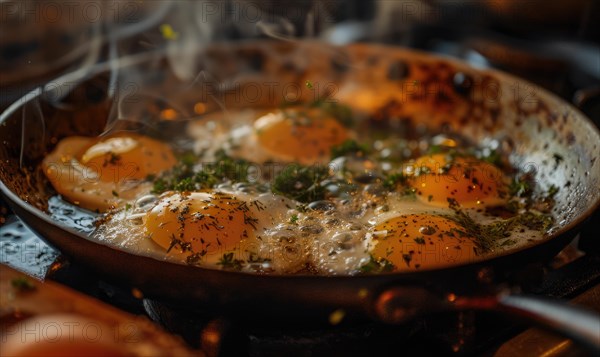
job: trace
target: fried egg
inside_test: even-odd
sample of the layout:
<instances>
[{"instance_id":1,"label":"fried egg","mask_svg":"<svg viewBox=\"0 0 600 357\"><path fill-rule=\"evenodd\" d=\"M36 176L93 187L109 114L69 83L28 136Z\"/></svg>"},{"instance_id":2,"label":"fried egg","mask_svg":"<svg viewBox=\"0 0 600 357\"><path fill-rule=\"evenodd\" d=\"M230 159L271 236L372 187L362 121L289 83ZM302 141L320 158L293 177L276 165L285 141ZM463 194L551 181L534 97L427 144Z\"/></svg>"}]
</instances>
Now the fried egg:
<instances>
[{"instance_id":1,"label":"fried egg","mask_svg":"<svg viewBox=\"0 0 600 357\"><path fill-rule=\"evenodd\" d=\"M169 145L148 137L136 134L121 134L102 138L93 138L76 136L66 138L60 141L52 153L46 156L42 163L43 170L56 191L69 201L83 208L93 210L104 211L120 205L124 202L134 199L139 195L149 191L151 184L145 182L145 178L150 175L156 175L172 167L176 162L175 158Z\"/></svg>"},{"instance_id":2,"label":"fried egg","mask_svg":"<svg viewBox=\"0 0 600 357\"><path fill-rule=\"evenodd\" d=\"M478 259L476 252L477 245L475 238L467 235L462 227L448 218L427 214L409 214L396 216L381 223L374 227L375 234L373 240L373 246L371 253L376 261L384 259L393 264L397 271L426 270L472 262Z\"/></svg>"},{"instance_id":3,"label":"fried egg","mask_svg":"<svg viewBox=\"0 0 600 357\"><path fill-rule=\"evenodd\" d=\"M410 177L409 182L420 200L436 206L448 206L449 199L454 200L462 207L468 208L497 205L506 202L507 188L507 181L504 174L496 167L488 163L475 158L458 156L454 157L448 154L435 154L420 157L405 167L405 174Z\"/></svg>"},{"instance_id":4,"label":"fried egg","mask_svg":"<svg viewBox=\"0 0 600 357\"><path fill-rule=\"evenodd\" d=\"M294 202L286 198L268 193L244 193L232 190L218 191L207 192L168 192L158 197L154 195L143 196L129 207L116 212L104 222L94 234L97 239L110 244L115 244L126 250L176 262L220 268L225 264L233 264L237 261L252 262L263 265L263 269L272 269L271 264L279 264L280 269L289 270L278 258L273 246L266 244L269 229L285 218L295 206ZM229 262L223 262L223 257L230 254Z\"/></svg>"},{"instance_id":5,"label":"fried egg","mask_svg":"<svg viewBox=\"0 0 600 357\"><path fill-rule=\"evenodd\" d=\"M157 244L167 252L174 250L184 253L190 253L191 259L198 259L210 264L215 263L226 253L233 252L240 254L245 253L241 247L254 242L259 234L271 223L273 218L277 216L276 211L271 215L264 212L267 207L261 200L244 198L234 195L221 192L191 192L187 193L177 193L161 198L153 208L143 218L145 235L151 238Z\"/></svg>"},{"instance_id":6,"label":"fried egg","mask_svg":"<svg viewBox=\"0 0 600 357\"><path fill-rule=\"evenodd\" d=\"M265 115L258 119L254 124L254 128L258 143L268 153L279 160L287 162L297 162L308 165L329 160L331 148L347 140L349 136L347 129L336 119L319 108L290 108Z\"/></svg>"},{"instance_id":7,"label":"fried egg","mask_svg":"<svg viewBox=\"0 0 600 357\"><path fill-rule=\"evenodd\" d=\"M204 151L213 152L224 147L231 156L242 158L258 163L272 162L281 163L297 162L306 165L318 163L326 163L329 159L331 148L354 136L350 129L341 124L337 119L326 111L318 107L291 107L284 109L279 109L267 112L258 110L230 111L226 113L218 113L207 116L202 121L191 124L189 131L197 141L196 148L198 152Z\"/></svg>"}]
</instances>

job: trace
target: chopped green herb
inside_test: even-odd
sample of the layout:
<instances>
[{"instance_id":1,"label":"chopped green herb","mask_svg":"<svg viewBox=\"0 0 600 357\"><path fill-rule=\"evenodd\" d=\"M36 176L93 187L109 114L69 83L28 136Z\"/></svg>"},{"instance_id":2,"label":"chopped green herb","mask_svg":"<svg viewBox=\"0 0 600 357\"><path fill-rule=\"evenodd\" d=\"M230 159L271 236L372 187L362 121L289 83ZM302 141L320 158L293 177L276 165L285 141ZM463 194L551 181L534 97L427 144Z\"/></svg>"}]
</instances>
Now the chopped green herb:
<instances>
[{"instance_id":1,"label":"chopped green herb","mask_svg":"<svg viewBox=\"0 0 600 357\"><path fill-rule=\"evenodd\" d=\"M247 251L249 253L248 262L249 263L262 263L269 262L272 260L268 258L263 258L258 255L255 253Z\"/></svg>"},{"instance_id":2,"label":"chopped green herb","mask_svg":"<svg viewBox=\"0 0 600 357\"><path fill-rule=\"evenodd\" d=\"M174 184L173 189L180 192L187 191L192 191L196 189L196 184L193 179L192 177L187 177Z\"/></svg>"},{"instance_id":3,"label":"chopped green herb","mask_svg":"<svg viewBox=\"0 0 600 357\"><path fill-rule=\"evenodd\" d=\"M341 145L335 146L331 148L331 160L336 158L350 155L350 154L358 156L364 156L368 154L369 150L368 146L364 145L365 144L360 144L354 140L346 140Z\"/></svg>"},{"instance_id":4,"label":"chopped green herb","mask_svg":"<svg viewBox=\"0 0 600 357\"><path fill-rule=\"evenodd\" d=\"M521 208L523 208L523 205L517 200L512 200L508 202L505 207L506 207L507 211L513 214L514 214L518 213Z\"/></svg>"},{"instance_id":5,"label":"chopped green herb","mask_svg":"<svg viewBox=\"0 0 600 357\"><path fill-rule=\"evenodd\" d=\"M186 263L189 265L196 265L201 262L203 256L204 257L207 253L207 251L206 250L202 250L201 252L190 254L186 259Z\"/></svg>"},{"instance_id":6,"label":"chopped green herb","mask_svg":"<svg viewBox=\"0 0 600 357\"><path fill-rule=\"evenodd\" d=\"M167 250L167 254L168 253L174 248L178 245L181 251L182 252L192 252L191 242L186 242L178 238L173 234L172 234L170 238L171 240L170 244ZM202 251L205 253L203 254L198 255L198 259L199 258L206 254L206 251ZM188 260L192 260L196 258L190 257L188 257Z\"/></svg>"},{"instance_id":7,"label":"chopped green herb","mask_svg":"<svg viewBox=\"0 0 600 357\"><path fill-rule=\"evenodd\" d=\"M497 243L501 239L509 237L513 228L517 225L521 225L533 230L545 232L551 227L553 220L551 216L543 215L530 212L526 212L507 219L487 224L479 224L471 217L461 209L455 199L448 199L450 208L454 210L454 215L445 216L454 221L462 227L467 235L476 239L477 246L484 252L491 250Z\"/></svg>"},{"instance_id":8,"label":"chopped green herb","mask_svg":"<svg viewBox=\"0 0 600 357\"><path fill-rule=\"evenodd\" d=\"M486 225L479 224L470 216L459 208L457 209L455 205L451 203L450 208L455 209L455 214L446 217L454 221L462 227L467 235L476 239L476 243L479 249L480 249L484 252L491 250L494 246L496 241L503 238L507 238L505 234L512 225L511 221L504 221L497 223Z\"/></svg>"},{"instance_id":9,"label":"chopped green herb","mask_svg":"<svg viewBox=\"0 0 600 357\"><path fill-rule=\"evenodd\" d=\"M553 185L551 185L548 189L548 190L546 194L546 199L550 200L555 198L553 197L558 193L559 189L557 186Z\"/></svg>"},{"instance_id":10,"label":"chopped green herb","mask_svg":"<svg viewBox=\"0 0 600 357\"><path fill-rule=\"evenodd\" d=\"M305 204L300 203L302 204L297 204L295 208L296 210L297 211L303 213L307 212L308 208L309 207Z\"/></svg>"},{"instance_id":11,"label":"chopped green herb","mask_svg":"<svg viewBox=\"0 0 600 357\"><path fill-rule=\"evenodd\" d=\"M230 270L241 271L244 265L244 261L242 260L234 259L234 254L235 253L231 252L229 253L225 253L220 259L217 263L217 265L220 265L223 269Z\"/></svg>"},{"instance_id":12,"label":"chopped green herb","mask_svg":"<svg viewBox=\"0 0 600 357\"><path fill-rule=\"evenodd\" d=\"M408 186L399 192L405 197L406 197L414 199L416 198L416 194L417 190L414 188Z\"/></svg>"},{"instance_id":13,"label":"chopped green herb","mask_svg":"<svg viewBox=\"0 0 600 357\"><path fill-rule=\"evenodd\" d=\"M428 149L427 150L427 154L431 155L435 154L440 153L443 151L443 147L440 145L430 145Z\"/></svg>"},{"instance_id":14,"label":"chopped green herb","mask_svg":"<svg viewBox=\"0 0 600 357\"><path fill-rule=\"evenodd\" d=\"M219 178L214 176L209 173L204 171L200 171L200 172L195 173L193 180L196 182L197 186L200 186L200 188L209 188L213 187L219 182Z\"/></svg>"},{"instance_id":15,"label":"chopped green herb","mask_svg":"<svg viewBox=\"0 0 600 357\"><path fill-rule=\"evenodd\" d=\"M128 202L125 206L125 210L128 210L132 208L132 205L129 203Z\"/></svg>"},{"instance_id":16,"label":"chopped green herb","mask_svg":"<svg viewBox=\"0 0 600 357\"><path fill-rule=\"evenodd\" d=\"M299 215L295 214L291 216L289 221L290 221L291 224L296 224L298 220L298 216Z\"/></svg>"},{"instance_id":17,"label":"chopped green herb","mask_svg":"<svg viewBox=\"0 0 600 357\"><path fill-rule=\"evenodd\" d=\"M198 159L198 157L192 152L186 152L181 155L179 159L180 163L186 166L191 167L197 163Z\"/></svg>"},{"instance_id":18,"label":"chopped green herb","mask_svg":"<svg viewBox=\"0 0 600 357\"><path fill-rule=\"evenodd\" d=\"M161 178L157 179L156 179L153 184L153 188L151 191L151 193L158 194L162 193L168 190L169 189L168 186L167 182L163 179Z\"/></svg>"},{"instance_id":19,"label":"chopped green herb","mask_svg":"<svg viewBox=\"0 0 600 357\"><path fill-rule=\"evenodd\" d=\"M11 283L12 287L20 291L27 291L35 289L35 285L31 282L29 278L25 277L18 277L13 279L12 279Z\"/></svg>"},{"instance_id":20,"label":"chopped green herb","mask_svg":"<svg viewBox=\"0 0 600 357\"><path fill-rule=\"evenodd\" d=\"M494 150L489 150L489 153L481 157L482 160L496 166L501 166L502 164L502 156L498 151Z\"/></svg>"},{"instance_id":21,"label":"chopped green herb","mask_svg":"<svg viewBox=\"0 0 600 357\"><path fill-rule=\"evenodd\" d=\"M315 166L307 167L295 164L288 166L275 177L272 189L273 192L301 202L308 203L325 199L326 191L325 187L321 184L323 180L327 178L328 174L328 168L321 166Z\"/></svg>"},{"instance_id":22,"label":"chopped green herb","mask_svg":"<svg viewBox=\"0 0 600 357\"><path fill-rule=\"evenodd\" d=\"M250 164L247 160L241 159L236 159L231 157L226 154L224 150L220 150L216 152L215 156L217 160L213 173L216 178L222 179L226 178L231 180L235 182L248 182L248 171Z\"/></svg>"},{"instance_id":23,"label":"chopped green herb","mask_svg":"<svg viewBox=\"0 0 600 357\"><path fill-rule=\"evenodd\" d=\"M402 173L393 173L389 175L388 175L384 181L383 184L384 188L391 191L391 190L396 190L398 185L405 185L407 181L407 180L406 176Z\"/></svg>"},{"instance_id":24,"label":"chopped green herb","mask_svg":"<svg viewBox=\"0 0 600 357\"><path fill-rule=\"evenodd\" d=\"M517 223L530 229L538 231L544 232L548 231L554 222L553 218L548 215L539 214L531 212L526 212L512 218Z\"/></svg>"},{"instance_id":25,"label":"chopped green herb","mask_svg":"<svg viewBox=\"0 0 600 357\"><path fill-rule=\"evenodd\" d=\"M510 246L511 246L517 243L517 241L513 239L508 239L506 240L499 245L503 247Z\"/></svg>"},{"instance_id":26,"label":"chopped green herb","mask_svg":"<svg viewBox=\"0 0 600 357\"><path fill-rule=\"evenodd\" d=\"M198 160L193 153L188 153L181 156L178 164L170 170L164 173L158 178L148 177L154 180L152 193L159 194L169 190L182 191L191 191L201 189L211 188L226 179L236 182L246 182L250 163L246 160L230 158L222 149L215 154L216 160L214 163L205 165L201 171L195 171L194 166Z\"/></svg>"},{"instance_id":27,"label":"chopped green herb","mask_svg":"<svg viewBox=\"0 0 600 357\"><path fill-rule=\"evenodd\" d=\"M563 156L557 153L555 153L554 152L553 157L555 161L555 168L564 160Z\"/></svg>"},{"instance_id":28,"label":"chopped green herb","mask_svg":"<svg viewBox=\"0 0 600 357\"><path fill-rule=\"evenodd\" d=\"M370 261L364 265L360 267L361 273L375 273L390 272L396 269L393 263L386 259L382 258L376 259L371 255L370 257Z\"/></svg>"},{"instance_id":29,"label":"chopped green herb","mask_svg":"<svg viewBox=\"0 0 600 357\"><path fill-rule=\"evenodd\" d=\"M509 186L509 191L511 196L522 197L528 197L532 194L533 190L532 182L527 174L522 176L514 179Z\"/></svg>"},{"instance_id":30,"label":"chopped green herb","mask_svg":"<svg viewBox=\"0 0 600 357\"><path fill-rule=\"evenodd\" d=\"M323 101L317 106L327 113L332 116L343 125L347 127L352 127L354 123L353 114L352 109L348 106L332 101Z\"/></svg>"},{"instance_id":31,"label":"chopped green herb","mask_svg":"<svg viewBox=\"0 0 600 357\"><path fill-rule=\"evenodd\" d=\"M352 111L349 106L340 104L336 101L326 96L320 96L313 101L304 105L309 108L319 108L336 119L345 126L349 127L353 125L354 123ZM294 119L294 115L289 115L285 113L285 109L294 103L284 101L281 106L281 109L286 116L290 117L290 119ZM317 89L312 81L308 80L304 83L308 89L315 92Z\"/></svg>"}]
</instances>

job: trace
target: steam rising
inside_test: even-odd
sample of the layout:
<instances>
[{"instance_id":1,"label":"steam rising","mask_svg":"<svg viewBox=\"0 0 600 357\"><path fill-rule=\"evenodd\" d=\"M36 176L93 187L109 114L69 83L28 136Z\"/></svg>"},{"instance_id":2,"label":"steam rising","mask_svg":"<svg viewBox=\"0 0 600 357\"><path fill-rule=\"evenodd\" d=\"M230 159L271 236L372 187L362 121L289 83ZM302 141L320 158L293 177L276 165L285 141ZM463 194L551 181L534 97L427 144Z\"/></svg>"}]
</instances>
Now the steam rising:
<instances>
[{"instance_id":1,"label":"steam rising","mask_svg":"<svg viewBox=\"0 0 600 357\"><path fill-rule=\"evenodd\" d=\"M161 119L161 113L168 113L167 120L188 120L196 114L189 106L191 96L209 87L224 91L231 90L232 79L209 72L204 63L207 47L214 44L223 45L228 41L249 38L267 38L295 42L300 38L315 37L333 23L326 6L318 2L296 2L284 5L260 1L256 2L242 0L224 1L200 1L180 0L171 1L129 2L125 1L93 3L106 15L100 21L86 22L80 18L75 18L79 27L82 23L87 30L82 36L83 41L72 51L47 66L47 70L68 63L77 63L77 67L69 69L65 74L30 92L9 108L2 116L6 116L18 109L22 108L22 146L26 144L27 131L33 121L39 121L44 131L44 119L40 104L40 99L62 110L69 110L69 104L63 100L80 84L99 74L110 73L106 93L112 104L104 133L108 134L126 122L132 122L144 127L155 127ZM207 98L226 113L228 107L221 99L210 93ZM115 4L123 9L134 4L136 12L114 16ZM293 61L304 61L302 57ZM77 27L72 24L70 31ZM24 155L21 149L21 162Z\"/></svg>"},{"instance_id":2,"label":"steam rising","mask_svg":"<svg viewBox=\"0 0 600 357\"><path fill-rule=\"evenodd\" d=\"M191 93L198 93L209 87L224 91L231 90L229 79L220 77L206 69L202 60L207 46L214 43L222 44L227 40L256 37L267 37L280 40L293 41L298 31L292 22L298 18L287 19L284 13L274 14L263 8L264 4L241 1L224 2L218 1L178 1L160 3L157 10L144 20L131 26L109 32L111 81L109 91L114 103L107 122L106 134L121 121L133 121L146 126L154 126L162 111L168 111L168 120L183 120L192 118L194 113L183 98L189 98ZM304 20L307 35L314 35L316 31L315 13L324 11L322 6L315 2L308 10ZM128 50L122 48L137 42L151 49L142 53L142 61L122 61ZM208 93L209 99L217 104L226 113L226 105L212 93ZM258 12L252 16L247 13L251 10ZM121 42L128 42L125 46Z\"/></svg>"}]
</instances>

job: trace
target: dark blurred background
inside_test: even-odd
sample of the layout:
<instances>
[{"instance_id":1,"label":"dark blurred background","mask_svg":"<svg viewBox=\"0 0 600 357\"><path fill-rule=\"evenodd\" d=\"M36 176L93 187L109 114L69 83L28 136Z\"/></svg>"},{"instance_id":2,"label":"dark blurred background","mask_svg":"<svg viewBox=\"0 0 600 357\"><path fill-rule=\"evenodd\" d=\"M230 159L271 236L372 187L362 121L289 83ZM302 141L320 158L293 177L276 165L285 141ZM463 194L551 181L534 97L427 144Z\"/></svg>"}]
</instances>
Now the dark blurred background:
<instances>
[{"instance_id":1,"label":"dark blurred background","mask_svg":"<svg viewBox=\"0 0 600 357\"><path fill-rule=\"evenodd\" d=\"M293 0L283 1L269 0L155 1L113 0L43 1L35 0L13 1L1 0L0 8L0 108L4 108L33 87L58 75L100 60L105 47L118 42L121 54L154 49L179 41L187 46L244 38L269 37L280 39L319 38L335 44L363 41L380 42L441 53L465 59L479 66L491 66L511 72L542 85L572 101L589 101L590 92L596 94L600 76L600 2L591 0L483 0L479 1L465 0Z\"/></svg>"}]
</instances>

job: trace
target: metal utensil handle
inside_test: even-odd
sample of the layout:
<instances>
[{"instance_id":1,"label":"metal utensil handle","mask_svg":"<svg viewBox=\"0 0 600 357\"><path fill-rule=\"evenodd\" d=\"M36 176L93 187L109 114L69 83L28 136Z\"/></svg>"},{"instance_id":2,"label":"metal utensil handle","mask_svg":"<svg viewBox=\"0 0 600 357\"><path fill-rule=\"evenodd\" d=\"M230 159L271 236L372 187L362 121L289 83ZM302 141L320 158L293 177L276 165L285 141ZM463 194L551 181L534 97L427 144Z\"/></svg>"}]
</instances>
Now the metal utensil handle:
<instances>
[{"instance_id":1,"label":"metal utensil handle","mask_svg":"<svg viewBox=\"0 0 600 357\"><path fill-rule=\"evenodd\" d=\"M570 338L579 343L600 354L600 317L595 312L571 305L564 302L537 297L499 293L501 294L482 297L459 297L452 304L455 309L463 310L467 309L486 310L506 313L519 318L532 322L541 327L553 331Z\"/></svg>"},{"instance_id":2,"label":"metal utensil handle","mask_svg":"<svg viewBox=\"0 0 600 357\"><path fill-rule=\"evenodd\" d=\"M536 297L518 295L502 292L496 295L474 296L458 296L451 294L444 299L422 287L410 286L396 286L386 289L377 296L373 304L375 316L380 320L387 323L400 323L417 316L445 311L481 310L509 314L514 317L523 319L572 339L600 355L600 317L597 313L556 300L552 300Z\"/></svg>"},{"instance_id":3,"label":"metal utensil handle","mask_svg":"<svg viewBox=\"0 0 600 357\"><path fill-rule=\"evenodd\" d=\"M506 294L497 296L498 309L533 322L537 324L541 327L555 331L580 343L600 353L600 317L594 312L554 300L550 300L536 297L513 295Z\"/></svg>"}]
</instances>

